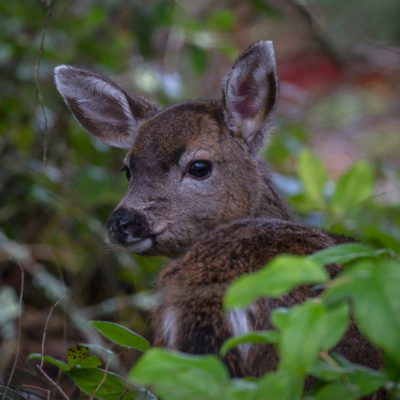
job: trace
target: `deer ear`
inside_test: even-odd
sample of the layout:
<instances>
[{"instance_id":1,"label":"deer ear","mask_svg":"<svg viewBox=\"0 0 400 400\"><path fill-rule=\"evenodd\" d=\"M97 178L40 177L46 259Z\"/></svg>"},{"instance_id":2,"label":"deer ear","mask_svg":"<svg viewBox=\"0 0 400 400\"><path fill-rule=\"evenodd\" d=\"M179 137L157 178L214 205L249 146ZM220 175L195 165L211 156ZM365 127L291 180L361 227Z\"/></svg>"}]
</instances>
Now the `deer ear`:
<instances>
[{"instance_id":1,"label":"deer ear","mask_svg":"<svg viewBox=\"0 0 400 400\"><path fill-rule=\"evenodd\" d=\"M241 134L248 144L252 152L257 152L263 144L266 136L266 125L277 105L279 93L279 86L274 49L271 41L260 41L251 46L239 56L233 65L231 70L226 76L223 81L223 102L225 121L227 125L233 132Z\"/></svg>"},{"instance_id":2,"label":"deer ear","mask_svg":"<svg viewBox=\"0 0 400 400\"><path fill-rule=\"evenodd\" d=\"M129 148L133 146L136 136L137 128L140 122L154 115L158 110L156 105L143 99L130 96L109 79L94 73L81 69L69 66L62 65L55 68L55 80L57 88L63 97L66 103L82 126L92 135L104 143L118 148Z\"/></svg>"}]
</instances>

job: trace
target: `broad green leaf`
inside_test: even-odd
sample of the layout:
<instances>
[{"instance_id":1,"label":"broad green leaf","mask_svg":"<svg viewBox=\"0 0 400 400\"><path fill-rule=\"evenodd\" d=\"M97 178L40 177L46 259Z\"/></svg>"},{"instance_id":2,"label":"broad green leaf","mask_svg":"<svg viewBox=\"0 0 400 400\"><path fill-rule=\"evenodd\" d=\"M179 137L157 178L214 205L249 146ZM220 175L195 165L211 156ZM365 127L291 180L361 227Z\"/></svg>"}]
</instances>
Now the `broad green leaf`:
<instances>
[{"instance_id":1,"label":"broad green leaf","mask_svg":"<svg viewBox=\"0 0 400 400\"><path fill-rule=\"evenodd\" d=\"M259 387L258 382L245 379L231 379L225 389L223 395L220 399L233 400L259 400Z\"/></svg>"},{"instance_id":2,"label":"broad green leaf","mask_svg":"<svg viewBox=\"0 0 400 400\"><path fill-rule=\"evenodd\" d=\"M95 399L112 400L118 399L125 400L136 400L139 398L149 400L157 400L156 397L144 388L131 384L128 386L126 381L117 374L96 368L77 368L66 372L80 389L89 395L92 395L96 390L100 383L103 381L102 385L96 393Z\"/></svg>"},{"instance_id":3,"label":"broad green leaf","mask_svg":"<svg viewBox=\"0 0 400 400\"><path fill-rule=\"evenodd\" d=\"M278 297L301 285L326 282L329 278L328 274L325 270L322 265L306 257L291 255L282 255L273 259L268 265L258 272L244 275L234 282L228 289L224 300L226 308L239 307L244 307L253 302L258 298L263 296Z\"/></svg>"},{"instance_id":4,"label":"broad green leaf","mask_svg":"<svg viewBox=\"0 0 400 400\"><path fill-rule=\"evenodd\" d=\"M165 400L172 399L220 399L223 391L229 380L229 375L227 370L223 363L216 357L211 355L202 356L189 354L157 348L153 348L146 352L138 361L129 374L129 378L136 383L146 385L150 385L155 393Z\"/></svg>"},{"instance_id":5,"label":"broad green leaf","mask_svg":"<svg viewBox=\"0 0 400 400\"><path fill-rule=\"evenodd\" d=\"M345 263L361 258L377 258L381 251L380 250L376 250L366 245L358 243L345 243L321 250L311 255L310 258L315 261L324 265L336 263Z\"/></svg>"},{"instance_id":6,"label":"broad green leaf","mask_svg":"<svg viewBox=\"0 0 400 400\"><path fill-rule=\"evenodd\" d=\"M67 355L68 363L71 368L78 366L82 368L94 368L99 366L102 364L101 360L97 357L89 353L89 349L83 346L79 345L75 345L67 348Z\"/></svg>"},{"instance_id":7,"label":"broad green leaf","mask_svg":"<svg viewBox=\"0 0 400 400\"><path fill-rule=\"evenodd\" d=\"M93 326L98 330L106 337L116 343L123 346L130 347L143 351L149 350L150 346L149 342L144 338L136 333L125 327L115 323L106 321L90 321L89 324Z\"/></svg>"},{"instance_id":8,"label":"broad green leaf","mask_svg":"<svg viewBox=\"0 0 400 400\"><path fill-rule=\"evenodd\" d=\"M327 309L325 320L326 334L322 341L322 346L324 350L328 350L334 347L340 340L345 333L349 322L349 307L347 302L343 302Z\"/></svg>"},{"instance_id":9,"label":"broad green leaf","mask_svg":"<svg viewBox=\"0 0 400 400\"><path fill-rule=\"evenodd\" d=\"M56 359L51 356L45 355L44 358L45 361L59 368L64 371L68 371L70 368L68 364L60 360ZM27 360L36 359L36 360L40 360L42 359L42 355L38 353L32 353L28 355Z\"/></svg>"},{"instance_id":10,"label":"broad green leaf","mask_svg":"<svg viewBox=\"0 0 400 400\"><path fill-rule=\"evenodd\" d=\"M319 390L316 395L316 399L321 400L353 400L358 399L361 393L359 387L345 382L336 382L331 384L326 385Z\"/></svg>"},{"instance_id":11,"label":"broad green leaf","mask_svg":"<svg viewBox=\"0 0 400 400\"><path fill-rule=\"evenodd\" d=\"M400 327L400 263L390 260L380 260L375 262L369 261L361 261L343 275L353 277L352 281L349 285L350 294L354 305L354 313L357 324L365 335L371 342L385 350L396 362L400 367L400 341L399 337Z\"/></svg>"},{"instance_id":12,"label":"broad green leaf","mask_svg":"<svg viewBox=\"0 0 400 400\"><path fill-rule=\"evenodd\" d=\"M333 364L320 359L317 360L310 369L310 374L324 381L334 381L343 380L359 387L360 393L363 397L376 391L385 384L387 377L384 372L373 370L363 366L352 363L341 356L336 356ZM338 362L334 362L337 358Z\"/></svg>"},{"instance_id":13,"label":"broad green leaf","mask_svg":"<svg viewBox=\"0 0 400 400\"><path fill-rule=\"evenodd\" d=\"M263 399L274 400L295 400L301 397L301 395L303 388L303 384L302 380L292 375L285 371L282 370L270 373L269 373L260 379L259 382L258 396L255 400Z\"/></svg>"},{"instance_id":14,"label":"broad green leaf","mask_svg":"<svg viewBox=\"0 0 400 400\"><path fill-rule=\"evenodd\" d=\"M353 207L358 205L369 198L373 192L373 185L374 181L372 169L366 161L359 161L352 166L340 179L337 183L336 188L331 200L331 206L334 213L340 215L348 212Z\"/></svg>"},{"instance_id":15,"label":"broad green leaf","mask_svg":"<svg viewBox=\"0 0 400 400\"><path fill-rule=\"evenodd\" d=\"M220 351L221 356L225 356L228 351L240 344L247 343L276 343L278 339L278 333L275 331L252 331L252 332L232 337L226 340L223 344Z\"/></svg>"},{"instance_id":16,"label":"broad green leaf","mask_svg":"<svg viewBox=\"0 0 400 400\"><path fill-rule=\"evenodd\" d=\"M347 370L346 376L349 382L360 387L362 397L372 393L376 391L385 384L388 379L388 377L385 372L381 371L377 371L351 362L340 355L336 355L336 358L340 363L343 368Z\"/></svg>"},{"instance_id":17,"label":"broad green leaf","mask_svg":"<svg viewBox=\"0 0 400 400\"><path fill-rule=\"evenodd\" d=\"M304 149L300 154L298 164L300 178L303 184L306 197L314 204L322 207L324 203L324 191L328 178L325 166L320 159L319 159L307 149Z\"/></svg>"},{"instance_id":18,"label":"broad green leaf","mask_svg":"<svg viewBox=\"0 0 400 400\"><path fill-rule=\"evenodd\" d=\"M304 377L311 366L315 361L319 353L323 349L323 344L327 339L328 330L326 325L328 312L326 306L319 301L309 300L302 304L295 306L283 313L282 310L275 310L272 315L272 320L274 324L280 331L279 349L280 359L279 370L286 371L298 377Z\"/></svg>"}]
</instances>

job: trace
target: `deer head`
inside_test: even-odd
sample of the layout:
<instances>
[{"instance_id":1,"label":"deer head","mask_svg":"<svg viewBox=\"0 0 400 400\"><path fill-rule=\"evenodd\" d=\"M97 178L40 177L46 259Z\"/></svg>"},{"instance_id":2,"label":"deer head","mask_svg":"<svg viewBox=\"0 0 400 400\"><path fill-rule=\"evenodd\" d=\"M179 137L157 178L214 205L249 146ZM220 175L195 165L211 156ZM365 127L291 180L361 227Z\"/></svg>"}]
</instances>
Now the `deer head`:
<instances>
[{"instance_id":1,"label":"deer head","mask_svg":"<svg viewBox=\"0 0 400 400\"><path fill-rule=\"evenodd\" d=\"M278 96L278 80L272 42L262 41L253 45L241 54L223 80L221 101L195 101L185 102L162 108L147 100L128 94L107 78L85 70L69 66L58 66L55 70L56 84L66 103L82 126L97 139L109 145L129 149L124 161L124 167L129 183L128 191L109 218L106 225L109 239L138 253L172 256L180 255L197 240L200 235L227 221L250 216L269 216L290 219L289 215L283 202L272 186L264 167L256 154L267 138L267 125L277 104Z\"/></svg>"}]
</instances>

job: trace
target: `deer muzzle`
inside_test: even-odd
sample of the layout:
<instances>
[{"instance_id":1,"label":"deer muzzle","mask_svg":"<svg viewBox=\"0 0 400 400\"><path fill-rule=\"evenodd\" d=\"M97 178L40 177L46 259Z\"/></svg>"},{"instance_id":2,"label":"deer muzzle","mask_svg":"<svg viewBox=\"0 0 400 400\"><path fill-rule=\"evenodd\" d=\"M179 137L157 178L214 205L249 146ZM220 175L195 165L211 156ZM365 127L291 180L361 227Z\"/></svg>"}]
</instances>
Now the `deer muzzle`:
<instances>
[{"instance_id":1,"label":"deer muzzle","mask_svg":"<svg viewBox=\"0 0 400 400\"><path fill-rule=\"evenodd\" d=\"M145 215L138 211L121 207L112 212L107 221L106 226L108 239L113 243L126 247L130 250L137 253L141 253L151 248L154 242L154 236L151 231Z\"/></svg>"}]
</instances>

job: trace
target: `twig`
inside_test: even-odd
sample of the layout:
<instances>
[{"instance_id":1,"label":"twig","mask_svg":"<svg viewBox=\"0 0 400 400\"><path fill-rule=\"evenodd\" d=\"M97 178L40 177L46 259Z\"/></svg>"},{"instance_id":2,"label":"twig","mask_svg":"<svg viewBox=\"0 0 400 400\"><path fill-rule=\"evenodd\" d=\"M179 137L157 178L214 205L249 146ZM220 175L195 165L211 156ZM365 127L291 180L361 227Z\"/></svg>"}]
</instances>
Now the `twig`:
<instances>
[{"instance_id":1,"label":"twig","mask_svg":"<svg viewBox=\"0 0 400 400\"><path fill-rule=\"evenodd\" d=\"M17 346L14 361L5 389L3 393L2 400L5 400L10 385L15 372L17 363L19 358L21 343L20 345L21 340L22 324L22 310L23 302L24 282L25 278L24 271L22 264L18 262L18 265L21 271L21 283L19 299L19 312L18 325L17 342Z\"/></svg>"},{"instance_id":2,"label":"twig","mask_svg":"<svg viewBox=\"0 0 400 400\"><path fill-rule=\"evenodd\" d=\"M37 365L38 370L42 373L45 378L60 392L65 399L70 400L68 396L59 385L57 382L56 382L44 371L43 366L44 362L45 344L46 336L49 322L51 317L54 310L62 299L60 298L54 303L49 312L45 322L44 330L42 338L41 349L41 360L40 365Z\"/></svg>"},{"instance_id":3,"label":"twig","mask_svg":"<svg viewBox=\"0 0 400 400\"><path fill-rule=\"evenodd\" d=\"M120 353L114 356L110 357L107 361L104 372L104 374L101 380L91 395L89 400L94 400L95 396L99 390L106 380L107 378L107 373L109 369L111 363L113 359L119 357L128 351L130 349L124 348ZM121 400L126 393L128 389L127 387L119 398Z\"/></svg>"},{"instance_id":4,"label":"twig","mask_svg":"<svg viewBox=\"0 0 400 400\"><path fill-rule=\"evenodd\" d=\"M49 389L45 389L41 387L33 385L24 384L20 387L22 388L33 389L40 391L42 391L46 393L46 399L49 400L50 398L51 390Z\"/></svg>"},{"instance_id":5,"label":"twig","mask_svg":"<svg viewBox=\"0 0 400 400\"><path fill-rule=\"evenodd\" d=\"M118 399L118 400L122 400L126 393L127 393L129 389L127 386L124 391Z\"/></svg>"},{"instance_id":6,"label":"twig","mask_svg":"<svg viewBox=\"0 0 400 400\"><path fill-rule=\"evenodd\" d=\"M48 27L48 23L51 16L54 3L54 0L44 1L45 5L46 13L43 25L38 55L35 62L35 76L36 94L43 117L44 125L44 133L43 152L43 156L42 160L43 162L43 166L46 166L47 161L48 143L48 124L46 112L40 87L39 76L40 63L41 59L44 49L44 45Z\"/></svg>"},{"instance_id":7,"label":"twig","mask_svg":"<svg viewBox=\"0 0 400 400\"><path fill-rule=\"evenodd\" d=\"M62 337L62 342L65 344L67 332L66 333L67 328L66 323L66 319L65 314L63 314L62 319L63 330L61 331L63 332ZM59 277L60 281L65 285L65 281L60 267L58 263L57 264L57 270ZM62 370L60 368L58 371L57 377L55 381L59 386L60 382L62 374ZM52 400L54 400L56 392L53 392Z\"/></svg>"},{"instance_id":8,"label":"twig","mask_svg":"<svg viewBox=\"0 0 400 400\"><path fill-rule=\"evenodd\" d=\"M41 361L40 366L42 369L44 362L45 342L46 338L47 330L50 319L55 308L59 303L62 299L60 298L54 303L50 310L45 322L44 330L42 338L41 349Z\"/></svg>"},{"instance_id":9,"label":"twig","mask_svg":"<svg viewBox=\"0 0 400 400\"><path fill-rule=\"evenodd\" d=\"M107 361L106 366L104 372L104 374L102 378L92 394L91 395L89 400L94 400L95 396L101 387L103 385L107 378L107 374L109 367L111 358Z\"/></svg>"},{"instance_id":10,"label":"twig","mask_svg":"<svg viewBox=\"0 0 400 400\"><path fill-rule=\"evenodd\" d=\"M320 358L321 358L333 367L336 368L340 367L339 366L339 364L331 357L327 351L323 351L319 354Z\"/></svg>"},{"instance_id":11,"label":"twig","mask_svg":"<svg viewBox=\"0 0 400 400\"><path fill-rule=\"evenodd\" d=\"M7 389L9 392L14 394L18 396L18 398L26 398L21 396L26 395L28 395L28 399L30 399L30 395L33 394L23 388L31 389L35 389L40 391L49 392L49 390L48 389L44 389L40 387L31 385L27 385L23 384L24 385L21 385L22 390L17 390L9 388ZM35 397L38 398L44 398L43 396L35 393ZM16 398L17 397L11 397L7 396L7 400L12 400ZM0 384L0 388L4 388L6 387Z\"/></svg>"},{"instance_id":12,"label":"twig","mask_svg":"<svg viewBox=\"0 0 400 400\"><path fill-rule=\"evenodd\" d=\"M70 400L70 398L68 396L58 384L46 373L40 365L37 365L38 370L42 373L45 378L57 389L66 400Z\"/></svg>"}]
</instances>

